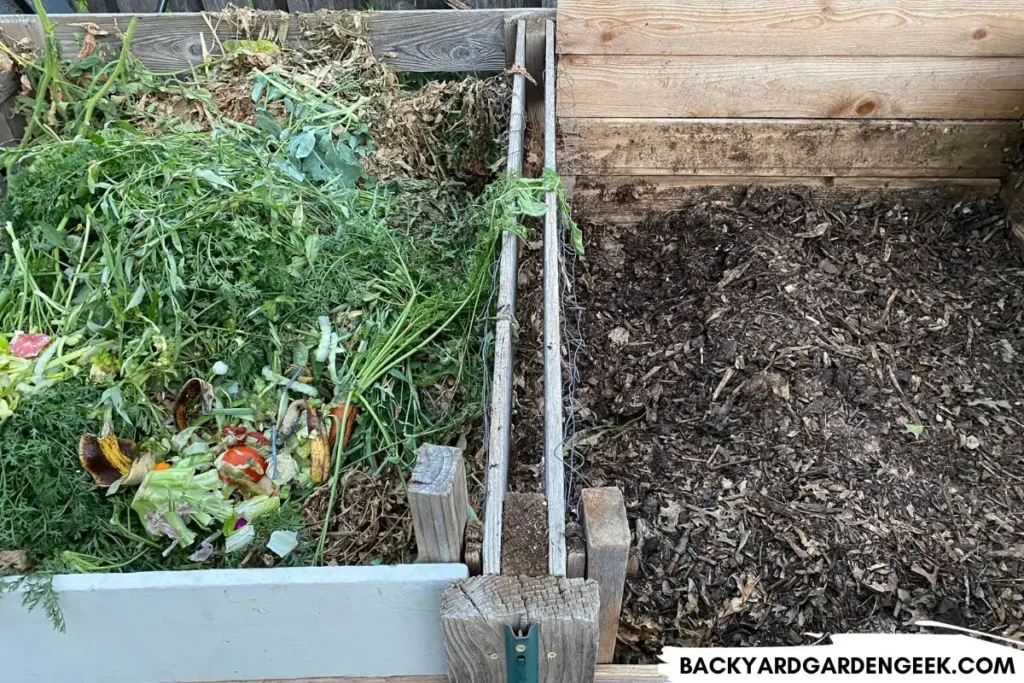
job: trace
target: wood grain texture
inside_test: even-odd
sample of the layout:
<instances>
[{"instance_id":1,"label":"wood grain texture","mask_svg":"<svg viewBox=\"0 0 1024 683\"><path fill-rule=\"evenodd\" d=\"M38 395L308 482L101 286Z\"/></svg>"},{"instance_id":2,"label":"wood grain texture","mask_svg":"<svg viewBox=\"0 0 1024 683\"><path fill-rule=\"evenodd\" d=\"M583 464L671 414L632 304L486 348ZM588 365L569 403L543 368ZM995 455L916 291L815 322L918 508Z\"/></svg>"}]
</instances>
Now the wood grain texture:
<instances>
[{"instance_id":1,"label":"wood grain texture","mask_svg":"<svg viewBox=\"0 0 1024 683\"><path fill-rule=\"evenodd\" d=\"M1024 56L1024 0L806 0L717 0L710 2L699 0L560 0L558 8L559 51L566 54L721 55L918 56Z\"/></svg>"},{"instance_id":2,"label":"wood grain texture","mask_svg":"<svg viewBox=\"0 0 1024 683\"><path fill-rule=\"evenodd\" d=\"M600 588L600 605L599 620L600 638L598 652L598 663L611 663L614 657L630 542L630 533L622 491L613 487L598 488L583 488L581 499L581 519L586 539L586 575L588 579L596 581Z\"/></svg>"},{"instance_id":3,"label":"wood grain texture","mask_svg":"<svg viewBox=\"0 0 1024 683\"><path fill-rule=\"evenodd\" d=\"M506 683L504 648L504 628L507 624L517 630L539 624L540 649L538 683L592 683L595 679L598 630L597 618L599 597L597 583L588 580L559 577L528 577L503 575L474 577L448 585L441 598L441 622L448 665L448 675L450 683Z\"/></svg>"},{"instance_id":4,"label":"wood grain texture","mask_svg":"<svg viewBox=\"0 0 1024 683\"><path fill-rule=\"evenodd\" d=\"M559 165L581 175L718 175L973 177L999 177L1005 175L1020 138L1021 128L1018 122L947 120L878 120L722 119L581 119L571 124L571 139L566 130Z\"/></svg>"},{"instance_id":5,"label":"wood grain texture","mask_svg":"<svg viewBox=\"0 0 1024 683\"><path fill-rule=\"evenodd\" d=\"M418 551L418 561L424 563L456 563L462 561L464 536L468 515L468 496L465 467L461 449L425 444L418 449L416 464L408 486L408 499Z\"/></svg>"},{"instance_id":6,"label":"wood grain texture","mask_svg":"<svg viewBox=\"0 0 1024 683\"><path fill-rule=\"evenodd\" d=\"M562 294L560 283L562 236L557 192L547 192L545 199L547 207L543 237L543 399L544 438L543 448L544 492L547 498L548 558L549 562L548 573L554 576L566 576L565 501L565 468L563 460L563 412L561 329L561 317L560 306ZM556 121L555 112L556 90L555 31L554 22L548 20L545 27L544 110L544 167L556 171Z\"/></svg>"},{"instance_id":7,"label":"wood grain texture","mask_svg":"<svg viewBox=\"0 0 1024 683\"><path fill-rule=\"evenodd\" d=\"M489 427L485 481L484 529L483 542L483 574L488 575L499 574L501 570L501 550L504 501L508 486L508 470L510 457L514 352L512 341L516 299L516 288L519 238L513 231L507 231L503 234L498 276L499 280L494 335L494 364L491 387L490 423ZM525 78L522 72L526 55L526 20L518 20L516 30L515 65L519 71L513 78L506 171L511 175L520 175L522 170L525 117Z\"/></svg>"},{"instance_id":8,"label":"wood grain texture","mask_svg":"<svg viewBox=\"0 0 1024 683\"><path fill-rule=\"evenodd\" d=\"M506 68L505 43L505 22L509 18L554 16L551 10L536 10L420 11L371 12L369 30L375 52L400 71L423 72L500 71ZM223 53L217 41L241 37L228 23L213 16L209 23L198 13L140 14L132 51L148 68L160 72L182 71L202 62L205 55L213 57ZM112 34L104 40L115 40L125 30L132 15L56 15L51 18L65 54L74 54L78 51L83 30L75 24L94 23ZM0 28L11 41L26 36L41 46L41 34L36 16L28 15L0 15ZM287 40L292 43L301 41L296 16L289 18ZM265 16L264 21L280 22L279 14ZM145 3L151 0L131 0Z\"/></svg>"},{"instance_id":9,"label":"wood grain texture","mask_svg":"<svg viewBox=\"0 0 1024 683\"><path fill-rule=\"evenodd\" d=\"M593 683L667 683L667 677L659 673L657 665L597 665ZM268 679L249 683L449 683L446 675L435 676L402 676L363 678L335 677L311 679ZM225 683L243 683L240 681L226 681Z\"/></svg>"},{"instance_id":10,"label":"wood grain texture","mask_svg":"<svg viewBox=\"0 0 1024 683\"><path fill-rule=\"evenodd\" d=\"M942 58L908 57L883 59L850 57L675 57L572 55L561 58L558 116L571 118L620 117L914 118L1019 119L1024 111L1024 58Z\"/></svg>"},{"instance_id":11,"label":"wood grain texture","mask_svg":"<svg viewBox=\"0 0 1024 683\"><path fill-rule=\"evenodd\" d=\"M587 219L625 225L640 224L653 214L684 209L694 188L734 188L740 192L751 186L789 188L819 196L889 195L906 190L929 189L967 196L990 196L999 194L1003 182L997 178L914 178L828 177L735 176L581 176L571 180L574 207L581 216Z\"/></svg>"}]
</instances>

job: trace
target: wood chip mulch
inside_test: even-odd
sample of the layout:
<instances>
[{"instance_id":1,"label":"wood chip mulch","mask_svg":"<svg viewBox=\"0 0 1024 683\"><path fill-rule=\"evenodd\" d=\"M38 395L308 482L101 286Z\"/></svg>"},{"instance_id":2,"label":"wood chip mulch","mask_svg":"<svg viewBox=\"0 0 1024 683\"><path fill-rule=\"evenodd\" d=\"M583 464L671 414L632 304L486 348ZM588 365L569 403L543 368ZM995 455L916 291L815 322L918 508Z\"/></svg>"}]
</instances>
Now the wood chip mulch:
<instances>
[{"instance_id":1,"label":"wood chip mulch","mask_svg":"<svg viewBox=\"0 0 1024 683\"><path fill-rule=\"evenodd\" d=\"M580 359L583 474L591 486L614 485L624 489L640 572L627 583L618 651L621 662L650 662L663 644L779 645L811 642L813 633L912 631L915 619L930 618L1020 638L1024 625L1024 260L1005 227L1001 202L991 199L961 200L920 192L882 199L815 199L796 191L754 190L713 196L694 194L686 210L632 226L587 225L587 252L579 286L585 347Z\"/></svg>"}]
</instances>

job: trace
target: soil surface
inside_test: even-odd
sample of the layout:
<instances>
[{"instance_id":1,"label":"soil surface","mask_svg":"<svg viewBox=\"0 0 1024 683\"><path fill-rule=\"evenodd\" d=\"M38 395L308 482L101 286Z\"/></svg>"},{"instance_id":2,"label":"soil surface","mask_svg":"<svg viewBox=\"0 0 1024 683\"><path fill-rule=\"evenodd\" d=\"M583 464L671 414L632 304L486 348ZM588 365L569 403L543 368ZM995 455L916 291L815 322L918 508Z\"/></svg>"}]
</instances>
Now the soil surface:
<instances>
[{"instance_id":1,"label":"soil surface","mask_svg":"<svg viewBox=\"0 0 1024 683\"><path fill-rule=\"evenodd\" d=\"M618 650L619 662L651 662L663 644L780 645L811 642L811 633L909 631L914 621L925 617L1019 638L1024 620L1024 315L1024 259L1007 234L1000 202L907 193L888 199L813 199L798 191L754 190L690 198L688 209L635 226L585 225L587 253L577 290L583 310L577 445L583 450L583 474L589 486L615 485L624 489L640 570L627 582Z\"/></svg>"}]
</instances>

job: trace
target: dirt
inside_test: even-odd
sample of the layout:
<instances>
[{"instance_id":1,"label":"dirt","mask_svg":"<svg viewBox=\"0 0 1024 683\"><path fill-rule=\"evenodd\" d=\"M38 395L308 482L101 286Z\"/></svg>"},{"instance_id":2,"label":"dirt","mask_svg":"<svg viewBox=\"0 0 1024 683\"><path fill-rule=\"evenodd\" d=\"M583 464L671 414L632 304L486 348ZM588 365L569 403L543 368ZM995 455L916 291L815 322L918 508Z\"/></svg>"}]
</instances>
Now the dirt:
<instances>
[{"instance_id":1,"label":"dirt","mask_svg":"<svg viewBox=\"0 0 1024 683\"><path fill-rule=\"evenodd\" d=\"M546 497L540 492L524 493L510 492L505 499L502 533L501 561L502 573L512 575L542 576L548 574L548 542Z\"/></svg>"},{"instance_id":2,"label":"dirt","mask_svg":"<svg viewBox=\"0 0 1024 683\"><path fill-rule=\"evenodd\" d=\"M585 224L587 253L578 285L583 337L577 435L587 486L618 485L625 494L640 573L627 582L617 655L620 662L651 662L663 644L780 645L810 642L812 633L913 631L913 621L929 617L1007 636L1020 635L1024 618L1024 476L1019 469L1024 447L1024 259L1006 230L1001 202L908 192L888 198L813 198L802 191L767 190L690 196L685 210L633 225Z\"/></svg>"}]
</instances>

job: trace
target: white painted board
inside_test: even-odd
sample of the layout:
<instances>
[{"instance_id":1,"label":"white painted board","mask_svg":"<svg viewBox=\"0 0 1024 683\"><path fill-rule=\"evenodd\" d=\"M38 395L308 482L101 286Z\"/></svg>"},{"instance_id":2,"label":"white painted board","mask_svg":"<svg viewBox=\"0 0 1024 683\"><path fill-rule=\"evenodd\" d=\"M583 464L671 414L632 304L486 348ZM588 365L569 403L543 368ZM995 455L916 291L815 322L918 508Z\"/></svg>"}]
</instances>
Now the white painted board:
<instances>
[{"instance_id":1,"label":"white painted board","mask_svg":"<svg viewBox=\"0 0 1024 683\"><path fill-rule=\"evenodd\" d=\"M444 674L445 661L440 622L440 595L447 584L469 577L464 564L221 570L55 576L54 580L67 626L64 634L55 631L40 608L27 613L17 593L0 595L0 679L5 683L164 683L309 678L335 676L357 677Z\"/></svg>"}]
</instances>

